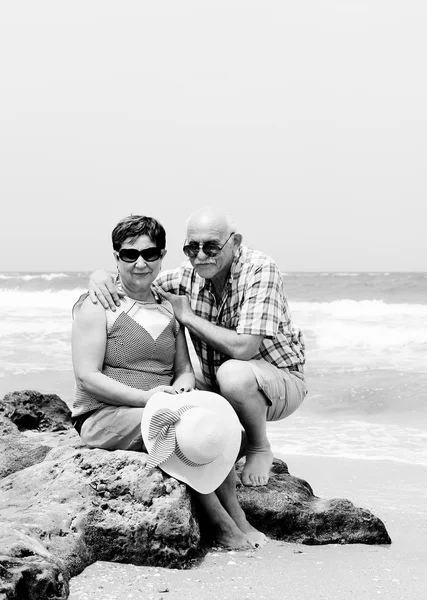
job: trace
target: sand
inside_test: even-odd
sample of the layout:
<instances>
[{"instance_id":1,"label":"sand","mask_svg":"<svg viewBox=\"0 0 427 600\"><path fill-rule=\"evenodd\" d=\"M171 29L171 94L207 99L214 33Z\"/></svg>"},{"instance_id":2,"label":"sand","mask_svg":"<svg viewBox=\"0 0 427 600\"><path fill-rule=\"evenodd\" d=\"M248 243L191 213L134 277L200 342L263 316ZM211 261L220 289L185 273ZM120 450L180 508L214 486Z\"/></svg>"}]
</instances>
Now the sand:
<instances>
[{"instance_id":1,"label":"sand","mask_svg":"<svg viewBox=\"0 0 427 600\"><path fill-rule=\"evenodd\" d=\"M388 600L426 600L427 596L427 510L427 468L384 461L367 461L331 458L284 456L291 473L309 480L317 496L324 497L346 497L358 505L370 509L385 522L393 543L389 546L343 545L309 546L272 541L259 550L238 552L213 549L199 565L189 571L97 562L71 581L70 600L96 600L161 599L168 600L213 599L230 600L282 598L288 600L311 598L318 600L366 600L382 597Z\"/></svg>"}]
</instances>

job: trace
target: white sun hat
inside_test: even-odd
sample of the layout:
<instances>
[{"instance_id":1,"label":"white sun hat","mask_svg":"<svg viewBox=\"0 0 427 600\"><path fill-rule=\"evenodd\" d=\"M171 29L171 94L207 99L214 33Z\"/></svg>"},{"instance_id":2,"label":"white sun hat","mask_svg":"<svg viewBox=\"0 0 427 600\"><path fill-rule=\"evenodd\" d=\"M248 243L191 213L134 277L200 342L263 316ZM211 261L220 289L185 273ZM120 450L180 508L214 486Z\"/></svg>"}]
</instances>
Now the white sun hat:
<instances>
[{"instance_id":1,"label":"white sun hat","mask_svg":"<svg viewBox=\"0 0 427 600\"><path fill-rule=\"evenodd\" d=\"M212 492L220 486L235 463L241 445L241 425L233 407L221 396L212 392L198 390L175 395L160 392L153 395L144 408L141 424L142 437L149 456L146 467L149 470L157 466L168 474L185 483L200 493L207 494Z\"/></svg>"}]
</instances>

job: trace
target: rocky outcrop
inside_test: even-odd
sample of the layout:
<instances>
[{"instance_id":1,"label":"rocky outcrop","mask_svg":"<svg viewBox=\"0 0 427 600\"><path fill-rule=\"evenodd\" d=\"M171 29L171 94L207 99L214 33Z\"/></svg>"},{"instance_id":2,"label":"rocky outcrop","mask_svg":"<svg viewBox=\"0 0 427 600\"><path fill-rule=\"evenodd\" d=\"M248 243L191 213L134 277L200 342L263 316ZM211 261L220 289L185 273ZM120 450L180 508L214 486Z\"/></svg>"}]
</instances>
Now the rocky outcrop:
<instances>
[{"instance_id":1,"label":"rocky outcrop","mask_svg":"<svg viewBox=\"0 0 427 600\"><path fill-rule=\"evenodd\" d=\"M252 488L245 487L239 482L237 488L237 495L240 503L253 525L273 538L289 542L315 545L337 543L391 544L391 540L382 521L367 510L356 507L347 499L335 499L327 500L316 497L310 485L305 481L289 474L287 466L283 461L275 459L271 470L272 474L268 486ZM241 472L242 466L240 463L237 467L237 473Z\"/></svg>"},{"instance_id":2,"label":"rocky outcrop","mask_svg":"<svg viewBox=\"0 0 427 600\"><path fill-rule=\"evenodd\" d=\"M92 450L87 448L59 447L50 452L43 462L7 477L0 483L0 514L3 520L0 547L0 569L3 568L4 583L0 590L8 598L22 598L16 590L33 588L31 599L67 598L69 579L97 560L125 562L141 565L159 565L183 568L190 565L192 560L202 554L200 534L191 499L185 485L165 476L157 469L149 473L144 470L146 455L136 452Z\"/></svg>"},{"instance_id":3,"label":"rocky outcrop","mask_svg":"<svg viewBox=\"0 0 427 600\"><path fill-rule=\"evenodd\" d=\"M17 456L21 451L25 454L26 445L41 440L39 453L33 452L33 465L15 459L15 465L24 465L0 480L0 600L60 600L68 598L68 580L96 560L186 568L206 551L200 532L196 511L186 486L167 476L157 469L149 473L144 470L146 454L118 451L111 452L83 447L74 430L67 430L67 417L64 411L64 430L54 433L49 432L49 427L56 428L58 424L50 409L45 417L39 418L40 402L34 410L44 431L40 433L20 432L5 417L0 423ZM239 484L238 497L250 521L269 536L281 540L311 544L340 543L388 544L390 540L383 523L368 511L358 508L345 499L323 500L316 497L308 483L289 474L286 464L275 459L269 485L261 488L247 488ZM28 399L40 400L36 392L25 392L23 403L26 411L32 414ZM8 394L7 414L16 414Z\"/></svg>"}]
</instances>

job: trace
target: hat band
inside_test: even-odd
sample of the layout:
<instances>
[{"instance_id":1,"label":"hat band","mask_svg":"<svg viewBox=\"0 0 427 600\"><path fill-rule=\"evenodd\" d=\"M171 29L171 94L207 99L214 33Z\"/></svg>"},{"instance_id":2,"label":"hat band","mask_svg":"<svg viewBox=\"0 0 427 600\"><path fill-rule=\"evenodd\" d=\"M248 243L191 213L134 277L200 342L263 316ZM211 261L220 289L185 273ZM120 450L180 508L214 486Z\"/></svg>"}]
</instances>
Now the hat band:
<instances>
[{"instance_id":1,"label":"hat band","mask_svg":"<svg viewBox=\"0 0 427 600\"><path fill-rule=\"evenodd\" d=\"M167 408L158 409L153 415L150 422L148 433L148 440L156 439L151 449L145 469L149 470L159 466L170 458L174 454L183 462L189 466L198 467L209 463L195 463L186 457L180 449L177 443L175 425L180 419L183 413L195 407L191 405L184 405L175 410Z\"/></svg>"}]
</instances>

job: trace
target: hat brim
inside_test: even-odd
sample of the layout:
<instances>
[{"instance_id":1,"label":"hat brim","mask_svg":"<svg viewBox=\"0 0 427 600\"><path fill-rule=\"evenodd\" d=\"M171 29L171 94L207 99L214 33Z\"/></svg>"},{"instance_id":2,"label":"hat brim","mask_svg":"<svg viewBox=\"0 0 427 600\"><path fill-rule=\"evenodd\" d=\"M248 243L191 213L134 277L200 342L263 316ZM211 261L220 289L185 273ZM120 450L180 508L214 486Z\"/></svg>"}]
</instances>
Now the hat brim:
<instances>
[{"instance_id":1,"label":"hat brim","mask_svg":"<svg viewBox=\"0 0 427 600\"><path fill-rule=\"evenodd\" d=\"M149 400L144 408L141 424L142 435L146 449L150 453L155 441L148 439L148 431L152 416L158 409L165 408L176 410L183 405L193 405L217 412L221 419L222 427L226 429L226 442L223 452L209 464L196 467L185 464L174 454L159 466L166 473L187 484L198 492L205 494L211 493L221 485L233 466L238 455L241 443L241 426L238 418L232 406L221 396L213 392L197 390L181 394L173 395L162 392L154 394Z\"/></svg>"}]
</instances>

